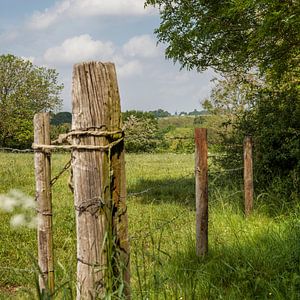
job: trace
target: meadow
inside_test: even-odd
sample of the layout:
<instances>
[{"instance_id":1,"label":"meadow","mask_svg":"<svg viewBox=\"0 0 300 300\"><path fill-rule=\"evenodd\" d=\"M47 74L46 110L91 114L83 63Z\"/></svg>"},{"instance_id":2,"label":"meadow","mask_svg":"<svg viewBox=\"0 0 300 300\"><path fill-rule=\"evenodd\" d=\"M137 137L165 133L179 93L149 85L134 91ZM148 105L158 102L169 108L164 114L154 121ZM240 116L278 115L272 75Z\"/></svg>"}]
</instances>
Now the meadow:
<instances>
[{"instance_id":1,"label":"meadow","mask_svg":"<svg viewBox=\"0 0 300 300\"><path fill-rule=\"evenodd\" d=\"M192 154L127 154L126 159L126 173L127 179L129 230L131 245L132 299L300 299L300 230L299 205L283 206L283 199L278 199L269 191L255 196L255 210L252 216L245 220L243 209L242 177L240 170L233 173L222 172L210 161L209 202L209 254L202 259L195 255L195 229L194 158ZM34 229L24 227L11 227L10 222L12 215L17 212L2 212L0 214L0 299L37 299L36 234ZM75 299L76 246L75 241L75 220L72 194L67 184L69 174L65 173L54 185L53 193L55 272L57 292L54 299ZM33 197L35 192L33 154L0 153L0 195L15 189ZM53 154L53 175L57 174L70 157L66 154Z\"/></svg>"}]
</instances>

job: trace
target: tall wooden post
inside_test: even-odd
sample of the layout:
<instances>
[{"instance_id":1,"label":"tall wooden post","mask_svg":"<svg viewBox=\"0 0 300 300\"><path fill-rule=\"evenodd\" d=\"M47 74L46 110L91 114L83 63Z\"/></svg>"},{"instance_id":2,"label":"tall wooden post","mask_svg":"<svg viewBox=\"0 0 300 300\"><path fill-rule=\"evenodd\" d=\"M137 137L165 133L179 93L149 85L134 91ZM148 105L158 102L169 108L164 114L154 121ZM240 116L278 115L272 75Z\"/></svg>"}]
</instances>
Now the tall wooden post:
<instances>
[{"instance_id":1,"label":"tall wooden post","mask_svg":"<svg viewBox=\"0 0 300 300\"><path fill-rule=\"evenodd\" d=\"M54 293L54 272L53 249L52 222L52 213L51 190L50 182L51 178L51 160L50 153L45 149L43 150L35 150L35 160L36 194L38 218L38 226L37 230L38 236L38 263L41 273L39 277L39 282L40 290L47 289L50 293ZM49 113L39 113L34 116L34 143L38 145L50 145L50 121Z\"/></svg>"},{"instance_id":2,"label":"tall wooden post","mask_svg":"<svg viewBox=\"0 0 300 300\"><path fill-rule=\"evenodd\" d=\"M114 64L110 63L90 62L75 65L73 71L73 110L72 129L74 133L73 140L72 164L74 189L74 198L76 213L77 245L77 299L88 299L103 298L106 293L111 293L124 284L123 294L129 299L129 282L130 278L129 263L129 244L127 230L127 214L125 200L126 195L125 178L124 146L123 135L120 130L122 126L119 94ZM99 149L88 149L90 146L99 146ZM112 147L112 143L118 139L119 143ZM81 145L82 149L76 148Z\"/></svg>"},{"instance_id":3,"label":"tall wooden post","mask_svg":"<svg viewBox=\"0 0 300 300\"><path fill-rule=\"evenodd\" d=\"M251 137L247 136L244 140L244 189L245 211L245 215L248 216L250 215L253 209L253 197L254 193L253 176L253 142Z\"/></svg>"},{"instance_id":4,"label":"tall wooden post","mask_svg":"<svg viewBox=\"0 0 300 300\"><path fill-rule=\"evenodd\" d=\"M208 251L208 156L207 133L207 129L203 128L195 128L195 168L196 202L196 253L198 256L205 255Z\"/></svg>"}]
</instances>

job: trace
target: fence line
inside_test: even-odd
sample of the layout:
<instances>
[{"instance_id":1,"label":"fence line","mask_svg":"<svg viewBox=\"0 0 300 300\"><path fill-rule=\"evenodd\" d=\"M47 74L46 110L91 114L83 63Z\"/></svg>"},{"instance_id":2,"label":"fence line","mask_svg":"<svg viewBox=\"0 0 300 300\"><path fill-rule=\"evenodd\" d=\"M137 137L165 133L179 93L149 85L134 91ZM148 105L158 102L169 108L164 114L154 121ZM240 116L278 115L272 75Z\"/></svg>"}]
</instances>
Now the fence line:
<instances>
[{"instance_id":1,"label":"fence line","mask_svg":"<svg viewBox=\"0 0 300 300\"><path fill-rule=\"evenodd\" d=\"M35 151L32 149L18 149L6 147L0 147L0 151L5 152L20 153L32 153Z\"/></svg>"},{"instance_id":2,"label":"fence line","mask_svg":"<svg viewBox=\"0 0 300 300\"><path fill-rule=\"evenodd\" d=\"M59 172L51 180L51 186L53 186L62 175L70 168L71 164L71 160L69 160ZM217 170L219 171L213 170L214 171L209 170L208 173L209 175L213 175L232 172L239 171L244 169L244 167L240 167L236 168L228 169ZM4 147L5 148L0 148L0 151L8 152L25 153L34 153L34 149L22 149L24 150L19 149ZM171 183L161 185L159 188L164 187L175 185L184 180L190 177L195 175L195 170L192 172L187 174ZM158 189L158 187L150 187L146 189L141 191L128 193L126 197L136 196L148 193L156 189ZM220 157L224 155L211 154L208 154L208 157ZM62 150L64 149L60 148L57 148L53 147L50 151L56 151L57 149Z\"/></svg>"}]
</instances>

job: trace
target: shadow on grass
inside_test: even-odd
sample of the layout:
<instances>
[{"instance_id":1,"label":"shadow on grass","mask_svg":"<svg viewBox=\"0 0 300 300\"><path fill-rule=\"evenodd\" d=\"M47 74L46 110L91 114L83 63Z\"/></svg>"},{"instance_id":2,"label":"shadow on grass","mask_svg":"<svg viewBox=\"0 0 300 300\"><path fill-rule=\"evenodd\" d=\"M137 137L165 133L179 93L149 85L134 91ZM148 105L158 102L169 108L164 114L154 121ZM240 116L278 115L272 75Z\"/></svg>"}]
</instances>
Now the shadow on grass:
<instances>
[{"instance_id":1,"label":"shadow on grass","mask_svg":"<svg viewBox=\"0 0 300 300\"><path fill-rule=\"evenodd\" d=\"M161 204L166 203L186 206L190 208L195 208L195 178L191 176L174 179L170 178L162 179L141 179L136 183L127 187L128 197L133 198L145 204ZM209 176L208 190L209 196L209 201L210 205L214 205L223 202L231 205L240 212L244 212L244 202L243 181L240 176L230 177L228 174ZM294 199L286 195L281 195L269 187L264 191L255 190L254 201L254 209L258 212L270 217L274 217L293 214L300 212L299 197Z\"/></svg>"},{"instance_id":2,"label":"shadow on grass","mask_svg":"<svg viewBox=\"0 0 300 300\"><path fill-rule=\"evenodd\" d=\"M161 204L166 203L187 206L191 208L195 208L195 178L193 176L174 179L169 178L163 179L141 179L135 184L127 186L128 197L133 198L133 197L142 203L147 204ZM224 199L240 209L243 210L243 198L241 183L235 178L231 180L227 177L222 176L209 176L209 182L208 186L209 198L210 203L216 203Z\"/></svg>"},{"instance_id":3,"label":"shadow on grass","mask_svg":"<svg viewBox=\"0 0 300 300\"><path fill-rule=\"evenodd\" d=\"M138 181L135 185L129 186L127 190L129 197L134 197L142 203L148 204L150 203L157 204L166 203L170 203L180 205L185 205L189 206L194 207L195 197L195 181L193 177L189 177L176 179L164 179L154 180L142 179Z\"/></svg>"},{"instance_id":4,"label":"shadow on grass","mask_svg":"<svg viewBox=\"0 0 300 300\"><path fill-rule=\"evenodd\" d=\"M157 251L148 256L144 254L144 259L148 259L155 271L147 275L147 296L151 299L196 299L300 299L300 222L295 219L276 227L266 228L263 232L251 234L242 234L223 243L211 243L208 257L200 258L195 255L194 238L189 238L186 247L180 247L175 255L168 254L170 259L166 260L165 252L158 251L159 247L153 247ZM144 288L142 284L140 290Z\"/></svg>"}]
</instances>

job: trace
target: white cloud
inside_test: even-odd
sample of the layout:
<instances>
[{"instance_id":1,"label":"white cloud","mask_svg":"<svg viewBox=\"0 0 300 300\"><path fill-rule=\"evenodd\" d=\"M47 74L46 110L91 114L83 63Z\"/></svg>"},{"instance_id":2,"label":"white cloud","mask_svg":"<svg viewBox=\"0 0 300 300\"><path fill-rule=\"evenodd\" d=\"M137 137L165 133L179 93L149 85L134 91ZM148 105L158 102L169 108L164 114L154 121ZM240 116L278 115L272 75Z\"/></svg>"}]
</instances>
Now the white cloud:
<instances>
[{"instance_id":1,"label":"white cloud","mask_svg":"<svg viewBox=\"0 0 300 300\"><path fill-rule=\"evenodd\" d=\"M70 7L72 0L63 0L65 1L57 2L55 6L49 9L45 9L43 13L38 11L34 13L28 23L29 27L29 28L38 30L40 29L44 29L48 27L57 21L58 18L66 13Z\"/></svg>"},{"instance_id":2,"label":"white cloud","mask_svg":"<svg viewBox=\"0 0 300 300\"><path fill-rule=\"evenodd\" d=\"M39 11L34 13L28 23L29 28L38 30L40 29L44 29L52 25L56 22L62 19L69 18L79 17L98 16L124 16L143 15L155 12L154 8L144 8L144 0L62 0L56 3L53 7L46 9L42 12Z\"/></svg>"},{"instance_id":3,"label":"white cloud","mask_svg":"<svg viewBox=\"0 0 300 300\"><path fill-rule=\"evenodd\" d=\"M159 55L159 49L156 45L156 43L153 38L152 39L150 35L143 35L139 36L136 36L130 39L123 47L123 51L125 55L133 57L138 56L138 57L151 58L155 57Z\"/></svg>"},{"instance_id":4,"label":"white cloud","mask_svg":"<svg viewBox=\"0 0 300 300\"><path fill-rule=\"evenodd\" d=\"M85 0L73 0L74 4L71 9L71 12L76 15L83 15L87 16L94 15L140 15L147 14L151 9L144 9L144 0Z\"/></svg>"},{"instance_id":5,"label":"white cloud","mask_svg":"<svg viewBox=\"0 0 300 300\"><path fill-rule=\"evenodd\" d=\"M117 75L122 78L125 78L141 74L143 69L141 62L137 60L133 60L126 63L118 65L118 63L116 68L117 72Z\"/></svg>"},{"instance_id":6,"label":"white cloud","mask_svg":"<svg viewBox=\"0 0 300 300\"><path fill-rule=\"evenodd\" d=\"M112 42L103 42L99 40L93 40L90 35L86 34L66 39L60 46L49 48L44 54L44 60L48 63L52 63L60 65L75 63L88 60L98 60L102 61L111 58L114 52L114 47Z\"/></svg>"}]
</instances>

